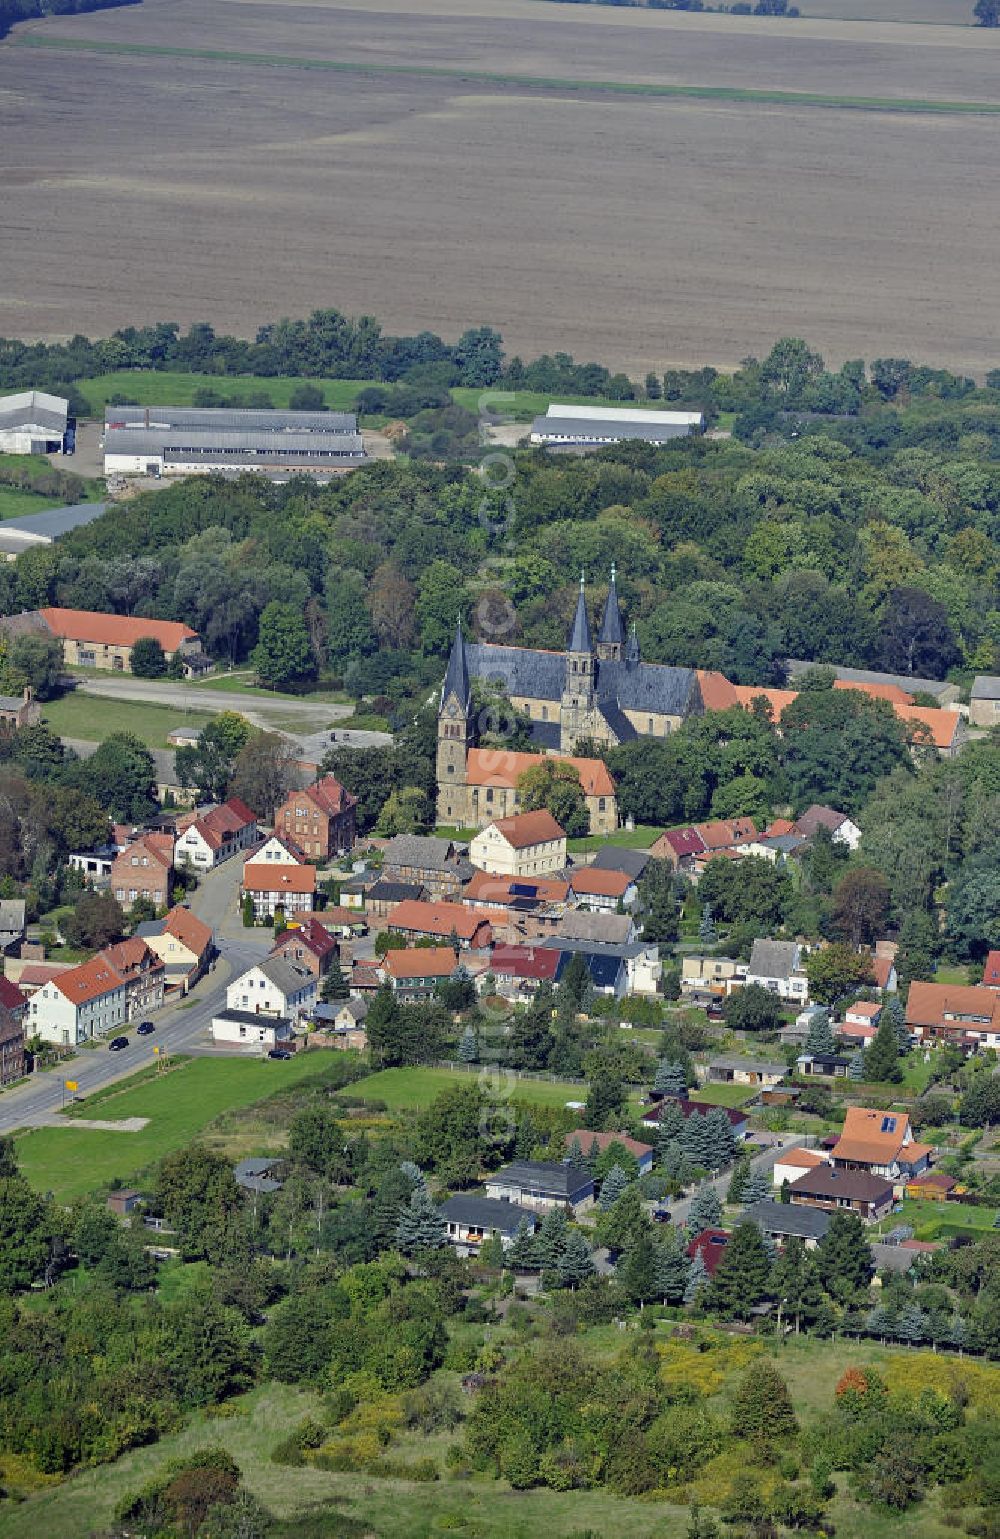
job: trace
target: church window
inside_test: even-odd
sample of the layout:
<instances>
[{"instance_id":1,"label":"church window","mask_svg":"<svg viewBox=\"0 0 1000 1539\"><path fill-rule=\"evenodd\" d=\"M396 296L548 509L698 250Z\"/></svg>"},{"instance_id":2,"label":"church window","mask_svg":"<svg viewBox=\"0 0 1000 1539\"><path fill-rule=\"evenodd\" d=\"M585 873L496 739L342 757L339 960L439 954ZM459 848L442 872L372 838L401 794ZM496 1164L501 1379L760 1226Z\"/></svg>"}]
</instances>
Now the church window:
<instances>
[{"instance_id":1,"label":"church window","mask_svg":"<svg viewBox=\"0 0 1000 1539\"><path fill-rule=\"evenodd\" d=\"M606 799L602 796L599 800L599 811L604 812L606 809Z\"/></svg>"},{"instance_id":2,"label":"church window","mask_svg":"<svg viewBox=\"0 0 1000 1539\"><path fill-rule=\"evenodd\" d=\"M654 718L649 716L648 721L648 730L649 734L654 734Z\"/></svg>"},{"instance_id":3,"label":"church window","mask_svg":"<svg viewBox=\"0 0 1000 1539\"><path fill-rule=\"evenodd\" d=\"M548 720L548 707L543 705L541 709L541 718L544 722Z\"/></svg>"}]
</instances>

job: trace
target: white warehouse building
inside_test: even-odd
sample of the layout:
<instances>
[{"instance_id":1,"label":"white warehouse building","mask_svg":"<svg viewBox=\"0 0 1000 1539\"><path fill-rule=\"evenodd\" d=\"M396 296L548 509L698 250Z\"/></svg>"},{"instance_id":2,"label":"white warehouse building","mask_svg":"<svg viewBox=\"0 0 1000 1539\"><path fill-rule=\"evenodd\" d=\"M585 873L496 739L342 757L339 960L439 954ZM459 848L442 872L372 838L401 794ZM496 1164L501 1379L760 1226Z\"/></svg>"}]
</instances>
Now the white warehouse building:
<instances>
[{"instance_id":1,"label":"white warehouse building","mask_svg":"<svg viewBox=\"0 0 1000 1539\"><path fill-rule=\"evenodd\" d=\"M162 477L198 474L260 472L283 479L295 474L328 475L357 466L364 461L363 440L354 413L126 406L106 408L103 442L105 475Z\"/></svg>"},{"instance_id":2,"label":"white warehouse building","mask_svg":"<svg viewBox=\"0 0 1000 1539\"><path fill-rule=\"evenodd\" d=\"M62 452L67 431L68 413L68 400L44 392L31 390L0 397L0 452L22 455L56 453Z\"/></svg>"},{"instance_id":3,"label":"white warehouse building","mask_svg":"<svg viewBox=\"0 0 1000 1539\"><path fill-rule=\"evenodd\" d=\"M532 444L569 448L596 448L626 440L637 440L659 444L700 429L704 421L702 412L695 412L578 406L553 403L549 405L546 416L534 418L530 438Z\"/></svg>"}]
</instances>

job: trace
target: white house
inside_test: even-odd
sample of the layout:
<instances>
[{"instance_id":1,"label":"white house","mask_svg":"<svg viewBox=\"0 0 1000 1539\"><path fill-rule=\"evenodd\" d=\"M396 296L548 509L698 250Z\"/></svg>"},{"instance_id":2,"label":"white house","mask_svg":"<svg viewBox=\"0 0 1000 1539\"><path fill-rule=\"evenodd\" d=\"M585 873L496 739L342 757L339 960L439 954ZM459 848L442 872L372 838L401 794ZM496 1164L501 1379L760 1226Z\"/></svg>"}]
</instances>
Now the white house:
<instances>
[{"instance_id":1,"label":"white house","mask_svg":"<svg viewBox=\"0 0 1000 1539\"><path fill-rule=\"evenodd\" d=\"M44 1041L63 1046L75 1047L86 1041L122 1030L128 1021L128 983L107 961L99 955L79 966L71 968L47 982L31 996L25 1020L25 1036L39 1035Z\"/></svg>"},{"instance_id":2,"label":"white house","mask_svg":"<svg viewBox=\"0 0 1000 1539\"><path fill-rule=\"evenodd\" d=\"M474 866L492 875L522 877L551 875L564 869L567 858L566 834L549 811L542 809L513 815L492 822L472 839L470 846L470 860Z\"/></svg>"},{"instance_id":3,"label":"white house","mask_svg":"<svg viewBox=\"0 0 1000 1539\"><path fill-rule=\"evenodd\" d=\"M794 832L807 839L813 838L821 826L827 829L833 842L845 844L852 852L858 848L862 837L860 828L845 814L835 809L819 804L812 804L794 823Z\"/></svg>"},{"instance_id":4,"label":"white house","mask_svg":"<svg viewBox=\"0 0 1000 1539\"><path fill-rule=\"evenodd\" d=\"M305 856L299 847L289 838L273 833L255 852L253 858L254 864L264 863L290 865L301 865L305 863Z\"/></svg>"},{"instance_id":5,"label":"white house","mask_svg":"<svg viewBox=\"0 0 1000 1539\"><path fill-rule=\"evenodd\" d=\"M808 1000L808 982L803 966L803 949L797 942L756 939L753 943L746 978L747 985L756 984L778 995L782 1000L795 1005L804 1006Z\"/></svg>"},{"instance_id":6,"label":"white house","mask_svg":"<svg viewBox=\"0 0 1000 1539\"><path fill-rule=\"evenodd\" d=\"M802 1147L796 1147L781 1152L772 1168L772 1175L774 1186L780 1189L786 1180L790 1186L800 1177L824 1163L829 1163L829 1156L822 1152Z\"/></svg>"},{"instance_id":7,"label":"white house","mask_svg":"<svg viewBox=\"0 0 1000 1539\"><path fill-rule=\"evenodd\" d=\"M460 1256L476 1256L484 1242L499 1235L503 1250L508 1250L513 1243L519 1229L523 1226L528 1233L534 1233L539 1226L539 1219L534 1212L513 1202L493 1199L474 1194L453 1196L440 1205L438 1210L447 1227L448 1240Z\"/></svg>"},{"instance_id":8,"label":"white house","mask_svg":"<svg viewBox=\"0 0 1000 1539\"><path fill-rule=\"evenodd\" d=\"M259 836L255 814L239 798L231 798L224 803L193 819L177 837L174 852L174 866L179 869L189 866L196 870L210 870L236 854L249 848L256 843Z\"/></svg>"},{"instance_id":9,"label":"white house","mask_svg":"<svg viewBox=\"0 0 1000 1539\"><path fill-rule=\"evenodd\" d=\"M295 1020L309 1014L315 1005L317 997L317 978L307 969L291 963L279 956L273 956L252 967L227 987L227 1008L231 1011Z\"/></svg>"},{"instance_id":10,"label":"white house","mask_svg":"<svg viewBox=\"0 0 1000 1539\"><path fill-rule=\"evenodd\" d=\"M294 914L313 911L317 887L316 868L312 865L289 863L279 861L261 862L255 857L244 864L242 882L242 896L249 895L253 903L255 917L258 922L273 919L276 910L280 908L288 919Z\"/></svg>"},{"instance_id":11,"label":"white house","mask_svg":"<svg viewBox=\"0 0 1000 1539\"><path fill-rule=\"evenodd\" d=\"M258 1049L267 1051L286 1044L291 1040L292 1028L288 1020L240 1010L226 1009L218 1013L212 1020L212 1035L215 1043Z\"/></svg>"}]
</instances>

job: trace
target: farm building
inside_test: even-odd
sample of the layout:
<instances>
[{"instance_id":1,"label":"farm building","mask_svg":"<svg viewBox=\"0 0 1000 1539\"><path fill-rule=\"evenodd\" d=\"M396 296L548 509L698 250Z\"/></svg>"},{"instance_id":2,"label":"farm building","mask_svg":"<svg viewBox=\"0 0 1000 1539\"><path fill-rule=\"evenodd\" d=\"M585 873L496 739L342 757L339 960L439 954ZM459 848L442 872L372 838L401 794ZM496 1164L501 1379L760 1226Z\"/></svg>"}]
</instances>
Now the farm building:
<instances>
[{"instance_id":1,"label":"farm building","mask_svg":"<svg viewBox=\"0 0 1000 1539\"><path fill-rule=\"evenodd\" d=\"M533 420L530 443L569 448L595 448L632 439L658 444L702 428L704 418L700 412L692 412L564 405L552 403L545 415Z\"/></svg>"},{"instance_id":2,"label":"farm building","mask_svg":"<svg viewBox=\"0 0 1000 1539\"><path fill-rule=\"evenodd\" d=\"M62 451L67 430L68 400L44 392L31 390L0 397L0 451L15 454L35 454L58 453Z\"/></svg>"},{"instance_id":3,"label":"farm building","mask_svg":"<svg viewBox=\"0 0 1000 1539\"><path fill-rule=\"evenodd\" d=\"M105 475L180 476L195 474L259 471L280 477L298 473L328 474L358 465L364 460L363 439L357 429L356 415L348 413L132 406L107 408L102 442Z\"/></svg>"}]
</instances>

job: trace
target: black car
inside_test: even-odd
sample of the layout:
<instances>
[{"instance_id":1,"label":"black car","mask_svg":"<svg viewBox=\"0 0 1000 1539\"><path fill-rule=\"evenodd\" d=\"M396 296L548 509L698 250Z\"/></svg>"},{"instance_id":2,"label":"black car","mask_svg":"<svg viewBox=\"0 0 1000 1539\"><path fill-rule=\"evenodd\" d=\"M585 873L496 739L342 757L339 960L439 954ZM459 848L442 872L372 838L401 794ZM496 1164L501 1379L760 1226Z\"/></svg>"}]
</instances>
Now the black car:
<instances>
[{"instance_id":1,"label":"black car","mask_svg":"<svg viewBox=\"0 0 1000 1539\"><path fill-rule=\"evenodd\" d=\"M119 1051L129 1047L129 1039L125 1036L115 1036L109 1043L109 1050L114 1051Z\"/></svg>"},{"instance_id":2,"label":"black car","mask_svg":"<svg viewBox=\"0 0 1000 1539\"><path fill-rule=\"evenodd\" d=\"M291 1059L292 1053L286 1049L276 1047L269 1050L267 1055L270 1059L285 1060Z\"/></svg>"},{"instance_id":3,"label":"black car","mask_svg":"<svg viewBox=\"0 0 1000 1539\"><path fill-rule=\"evenodd\" d=\"M149 1020L142 1020L137 1027L137 1034L145 1036L151 1034L155 1031L155 1024Z\"/></svg>"}]
</instances>

